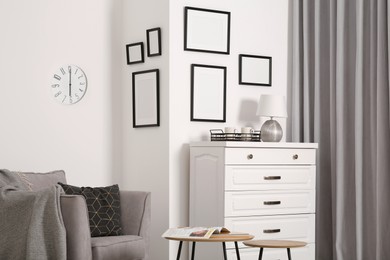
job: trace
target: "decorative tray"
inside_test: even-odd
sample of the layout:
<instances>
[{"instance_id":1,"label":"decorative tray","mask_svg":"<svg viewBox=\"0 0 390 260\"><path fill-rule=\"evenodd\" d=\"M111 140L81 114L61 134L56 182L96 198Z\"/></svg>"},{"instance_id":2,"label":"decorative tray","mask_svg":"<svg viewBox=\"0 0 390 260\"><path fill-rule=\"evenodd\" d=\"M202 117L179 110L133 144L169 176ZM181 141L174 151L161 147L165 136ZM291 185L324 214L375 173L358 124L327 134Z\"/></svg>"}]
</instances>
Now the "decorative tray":
<instances>
[{"instance_id":1,"label":"decorative tray","mask_svg":"<svg viewBox=\"0 0 390 260\"><path fill-rule=\"evenodd\" d=\"M211 129L210 131L211 137L211 141L235 141L254 142L260 142L260 131L255 131L252 133L224 133L222 129Z\"/></svg>"}]
</instances>

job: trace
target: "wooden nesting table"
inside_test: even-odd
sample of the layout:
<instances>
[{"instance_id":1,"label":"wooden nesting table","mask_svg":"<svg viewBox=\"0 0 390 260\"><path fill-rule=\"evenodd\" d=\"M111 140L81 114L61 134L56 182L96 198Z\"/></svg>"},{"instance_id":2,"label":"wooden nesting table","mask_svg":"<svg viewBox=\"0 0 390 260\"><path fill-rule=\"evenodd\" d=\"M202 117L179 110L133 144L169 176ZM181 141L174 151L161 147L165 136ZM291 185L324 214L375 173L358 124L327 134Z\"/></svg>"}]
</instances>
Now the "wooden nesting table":
<instances>
[{"instance_id":1,"label":"wooden nesting table","mask_svg":"<svg viewBox=\"0 0 390 260\"><path fill-rule=\"evenodd\" d=\"M243 242L245 246L254 247L260 247L259 258L257 259L261 260L262 259L263 251L264 248L287 248L288 260L291 260L291 255L290 248L304 247L308 244L305 242L298 241L282 240L250 240L252 241L247 241Z\"/></svg>"},{"instance_id":2,"label":"wooden nesting table","mask_svg":"<svg viewBox=\"0 0 390 260\"><path fill-rule=\"evenodd\" d=\"M207 239L196 237L185 237L187 238L179 237L166 237L166 239L180 241L178 251L177 258L175 259L179 260L181 254L182 244L184 241L188 242L192 242L192 245L191 260L194 260L195 254L195 250L196 242L205 242L210 243L221 242L223 247L223 250L224 260L227 260L226 246L226 242L234 242L236 252L237 260L240 260L240 256L237 242L240 242L250 240L254 238L254 236L247 234L248 235L242 234L216 234Z\"/></svg>"}]
</instances>

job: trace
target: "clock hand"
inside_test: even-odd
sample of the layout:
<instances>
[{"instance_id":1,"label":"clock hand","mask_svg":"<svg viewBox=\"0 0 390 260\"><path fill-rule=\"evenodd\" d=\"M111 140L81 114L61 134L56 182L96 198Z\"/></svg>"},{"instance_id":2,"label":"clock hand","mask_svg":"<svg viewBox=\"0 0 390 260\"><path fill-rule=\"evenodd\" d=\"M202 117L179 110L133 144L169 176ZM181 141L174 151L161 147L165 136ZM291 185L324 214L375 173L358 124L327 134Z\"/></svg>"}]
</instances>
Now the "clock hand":
<instances>
[{"instance_id":1,"label":"clock hand","mask_svg":"<svg viewBox=\"0 0 390 260\"><path fill-rule=\"evenodd\" d=\"M70 66L68 67L69 71L69 95L71 98L71 67Z\"/></svg>"}]
</instances>

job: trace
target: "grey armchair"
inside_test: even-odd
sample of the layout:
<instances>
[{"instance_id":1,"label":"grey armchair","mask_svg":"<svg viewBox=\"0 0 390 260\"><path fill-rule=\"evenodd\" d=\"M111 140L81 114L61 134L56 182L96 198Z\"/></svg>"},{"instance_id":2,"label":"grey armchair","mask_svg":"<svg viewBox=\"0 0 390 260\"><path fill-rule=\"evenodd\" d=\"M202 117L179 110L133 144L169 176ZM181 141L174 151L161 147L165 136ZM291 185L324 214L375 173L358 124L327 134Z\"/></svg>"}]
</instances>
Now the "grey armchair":
<instances>
[{"instance_id":1,"label":"grey armchair","mask_svg":"<svg viewBox=\"0 0 390 260\"><path fill-rule=\"evenodd\" d=\"M149 233L151 217L151 200L149 192L133 191L120 191L121 209L121 222L124 235L120 236L90 237L90 233L88 213L85 198L80 195L62 195L60 199L62 215L66 231L67 249L67 260L87 260L89 259L98 260L102 259L117 260L145 260L149 259L149 252L150 240ZM38 190L60 182L66 183L65 173L61 171L44 174L32 174L24 173L29 182L31 190Z\"/></svg>"}]
</instances>

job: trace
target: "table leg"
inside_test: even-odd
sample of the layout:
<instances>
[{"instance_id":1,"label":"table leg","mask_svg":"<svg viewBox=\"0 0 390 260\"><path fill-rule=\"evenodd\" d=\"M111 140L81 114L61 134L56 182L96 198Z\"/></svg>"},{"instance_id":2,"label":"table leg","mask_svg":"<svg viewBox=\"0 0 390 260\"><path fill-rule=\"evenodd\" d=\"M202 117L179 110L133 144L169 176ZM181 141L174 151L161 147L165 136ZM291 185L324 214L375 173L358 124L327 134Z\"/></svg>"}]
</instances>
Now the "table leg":
<instances>
[{"instance_id":1,"label":"table leg","mask_svg":"<svg viewBox=\"0 0 390 260\"><path fill-rule=\"evenodd\" d=\"M262 246L260 249L259 256L258 260L262 260L263 250Z\"/></svg>"},{"instance_id":2,"label":"table leg","mask_svg":"<svg viewBox=\"0 0 390 260\"><path fill-rule=\"evenodd\" d=\"M291 260L291 255L290 248L287 248L287 250L288 260Z\"/></svg>"},{"instance_id":3,"label":"table leg","mask_svg":"<svg viewBox=\"0 0 390 260\"><path fill-rule=\"evenodd\" d=\"M236 252L237 260L240 260L240 256L238 246L238 244L235 240L234 245L235 243L235 248Z\"/></svg>"},{"instance_id":4,"label":"table leg","mask_svg":"<svg viewBox=\"0 0 390 260\"><path fill-rule=\"evenodd\" d=\"M196 242L193 242L192 249L191 260L194 260L195 252L195 250Z\"/></svg>"},{"instance_id":5,"label":"table leg","mask_svg":"<svg viewBox=\"0 0 390 260\"><path fill-rule=\"evenodd\" d=\"M176 260L179 260L180 258L180 257L182 246L183 241L180 241L179 245L178 252Z\"/></svg>"},{"instance_id":6,"label":"table leg","mask_svg":"<svg viewBox=\"0 0 390 260\"><path fill-rule=\"evenodd\" d=\"M227 260L226 245L226 243L224 242L222 242L223 248L224 260Z\"/></svg>"}]
</instances>

